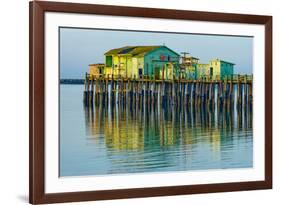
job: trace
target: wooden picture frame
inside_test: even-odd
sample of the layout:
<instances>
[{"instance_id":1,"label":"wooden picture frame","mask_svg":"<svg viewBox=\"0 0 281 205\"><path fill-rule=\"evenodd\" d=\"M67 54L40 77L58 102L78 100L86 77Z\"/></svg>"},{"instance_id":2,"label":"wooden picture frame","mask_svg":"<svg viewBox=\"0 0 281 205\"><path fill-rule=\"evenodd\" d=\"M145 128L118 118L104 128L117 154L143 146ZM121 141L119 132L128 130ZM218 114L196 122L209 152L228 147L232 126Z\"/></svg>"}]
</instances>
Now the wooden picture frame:
<instances>
[{"instance_id":1,"label":"wooden picture frame","mask_svg":"<svg viewBox=\"0 0 281 205\"><path fill-rule=\"evenodd\" d=\"M112 6L87 4L65 3L37 1L32 1L29 6L30 11L30 33L29 40L30 50L29 59L30 65L29 84L30 98L29 110L30 120L29 159L30 163L29 168L29 197L30 203L34 204L81 201L130 198L190 194L252 190L272 188L272 17L268 16L237 14L176 10ZM45 149L44 144L45 134L44 115L45 96L44 61L44 16L45 12L60 12L84 14L93 14L117 16L152 18L165 19L188 20L215 22L240 23L263 25L265 26L265 49L264 53L265 57L265 69L264 73L265 79L265 142L264 146L265 152L265 181L259 181L206 184L157 187L143 188L125 189L61 193L45 194L44 165Z\"/></svg>"}]
</instances>

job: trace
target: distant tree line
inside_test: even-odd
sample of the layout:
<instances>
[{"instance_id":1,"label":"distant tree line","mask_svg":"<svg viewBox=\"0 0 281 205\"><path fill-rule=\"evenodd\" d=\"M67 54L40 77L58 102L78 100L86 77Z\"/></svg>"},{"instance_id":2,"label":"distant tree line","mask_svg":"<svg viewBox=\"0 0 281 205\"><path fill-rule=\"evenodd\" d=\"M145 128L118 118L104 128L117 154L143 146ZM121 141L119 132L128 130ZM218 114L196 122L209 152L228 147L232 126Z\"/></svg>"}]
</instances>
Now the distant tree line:
<instances>
[{"instance_id":1,"label":"distant tree line","mask_svg":"<svg viewBox=\"0 0 281 205\"><path fill-rule=\"evenodd\" d=\"M60 84L84 84L84 79L60 79Z\"/></svg>"}]
</instances>

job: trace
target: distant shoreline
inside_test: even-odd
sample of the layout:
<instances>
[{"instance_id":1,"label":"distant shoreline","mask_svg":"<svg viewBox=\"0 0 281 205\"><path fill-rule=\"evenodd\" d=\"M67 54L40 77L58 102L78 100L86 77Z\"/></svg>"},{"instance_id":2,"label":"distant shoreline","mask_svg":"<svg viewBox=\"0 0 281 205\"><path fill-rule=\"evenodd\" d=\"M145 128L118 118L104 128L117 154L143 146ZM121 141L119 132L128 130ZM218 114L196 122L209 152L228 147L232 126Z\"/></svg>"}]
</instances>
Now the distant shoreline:
<instances>
[{"instance_id":1,"label":"distant shoreline","mask_svg":"<svg viewBox=\"0 0 281 205\"><path fill-rule=\"evenodd\" d=\"M60 84L84 84L84 79L60 79Z\"/></svg>"}]
</instances>

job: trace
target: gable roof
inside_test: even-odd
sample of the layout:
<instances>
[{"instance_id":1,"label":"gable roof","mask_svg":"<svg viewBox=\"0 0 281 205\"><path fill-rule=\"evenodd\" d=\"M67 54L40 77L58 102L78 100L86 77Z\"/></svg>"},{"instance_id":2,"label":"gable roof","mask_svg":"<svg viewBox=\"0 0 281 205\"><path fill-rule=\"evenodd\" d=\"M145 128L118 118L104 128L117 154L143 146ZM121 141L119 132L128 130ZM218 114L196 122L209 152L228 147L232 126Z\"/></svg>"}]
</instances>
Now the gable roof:
<instances>
[{"instance_id":1,"label":"gable roof","mask_svg":"<svg viewBox=\"0 0 281 205\"><path fill-rule=\"evenodd\" d=\"M144 54L153 50L160 47L161 46L126 46L124 47L112 49L106 52L105 55L112 55L125 54L129 54L135 56L135 55Z\"/></svg>"},{"instance_id":2,"label":"gable roof","mask_svg":"<svg viewBox=\"0 0 281 205\"><path fill-rule=\"evenodd\" d=\"M105 55L109 55L128 54L134 56L143 56L149 52L150 52L158 48L163 47L167 48L169 50L178 55L177 53L165 46L161 46L157 45L159 46L127 46L119 48L112 49L106 52Z\"/></svg>"},{"instance_id":3,"label":"gable roof","mask_svg":"<svg viewBox=\"0 0 281 205\"><path fill-rule=\"evenodd\" d=\"M104 66L106 64L102 63L92 63L94 64L89 64L89 66Z\"/></svg>"},{"instance_id":4,"label":"gable roof","mask_svg":"<svg viewBox=\"0 0 281 205\"><path fill-rule=\"evenodd\" d=\"M234 65L236 64L234 63L222 60L219 61L229 64Z\"/></svg>"},{"instance_id":5,"label":"gable roof","mask_svg":"<svg viewBox=\"0 0 281 205\"><path fill-rule=\"evenodd\" d=\"M218 59L214 59L210 61L218 61L223 62L228 64L235 65L235 63L230 62L222 60L217 58Z\"/></svg>"},{"instance_id":6,"label":"gable roof","mask_svg":"<svg viewBox=\"0 0 281 205\"><path fill-rule=\"evenodd\" d=\"M106 52L104 55L115 55L119 54L119 52L126 49L130 47L131 46L126 46L124 47L112 49Z\"/></svg>"},{"instance_id":7,"label":"gable roof","mask_svg":"<svg viewBox=\"0 0 281 205\"><path fill-rule=\"evenodd\" d=\"M194 60L199 60L201 59L191 56L189 57L186 58L196 59Z\"/></svg>"}]
</instances>

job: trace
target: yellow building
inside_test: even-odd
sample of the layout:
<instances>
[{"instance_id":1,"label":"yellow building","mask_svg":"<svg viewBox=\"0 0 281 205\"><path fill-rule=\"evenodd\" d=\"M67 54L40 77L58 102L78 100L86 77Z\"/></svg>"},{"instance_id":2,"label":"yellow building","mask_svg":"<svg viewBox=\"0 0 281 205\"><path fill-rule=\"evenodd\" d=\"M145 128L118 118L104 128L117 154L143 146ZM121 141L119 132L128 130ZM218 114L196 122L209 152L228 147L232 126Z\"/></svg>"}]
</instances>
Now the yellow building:
<instances>
[{"instance_id":1,"label":"yellow building","mask_svg":"<svg viewBox=\"0 0 281 205\"><path fill-rule=\"evenodd\" d=\"M234 66L235 64L233 63L218 59L210 60L208 66L206 66L205 71L205 75L211 76L209 77L212 79L224 80L226 78L231 77L234 73Z\"/></svg>"},{"instance_id":2,"label":"yellow building","mask_svg":"<svg viewBox=\"0 0 281 205\"><path fill-rule=\"evenodd\" d=\"M100 64L90 64L89 67L89 72L90 76L95 77L93 78L98 78L102 76L104 73L105 64L104 64L98 63Z\"/></svg>"}]
</instances>

